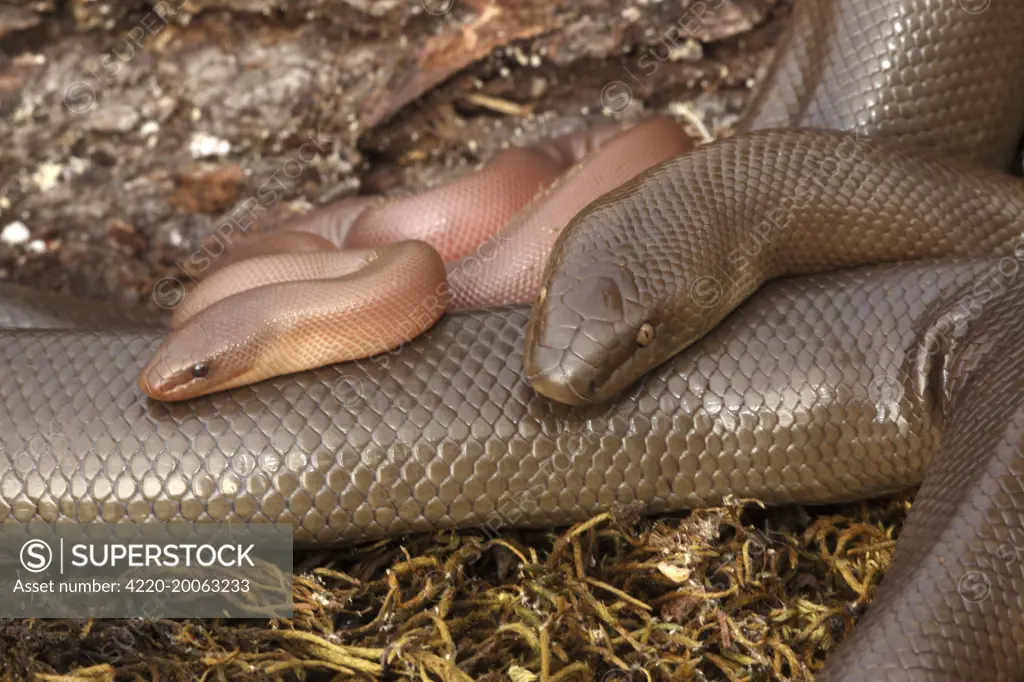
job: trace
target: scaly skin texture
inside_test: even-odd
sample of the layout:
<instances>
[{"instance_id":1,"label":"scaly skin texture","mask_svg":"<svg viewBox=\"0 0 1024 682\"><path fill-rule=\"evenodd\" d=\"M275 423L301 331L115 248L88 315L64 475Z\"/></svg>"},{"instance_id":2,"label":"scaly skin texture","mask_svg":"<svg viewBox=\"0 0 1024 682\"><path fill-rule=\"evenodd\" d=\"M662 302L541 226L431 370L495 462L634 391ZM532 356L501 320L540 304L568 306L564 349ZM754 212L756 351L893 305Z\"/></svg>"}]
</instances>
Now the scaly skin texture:
<instances>
[{"instance_id":1,"label":"scaly skin texture","mask_svg":"<svg viewBox=\"0 0 1024 682\"><path fill-rule=\"evenodd\" d=\"M660 165L585 208L559 236L547 266L542 297L534 307L527 332L526 369L536 390L569 405L608 401L648 371L700 338L768 279L861 265L928 258L1024 254L1024 182L1003 172L904 151L892 143L830 131L768 131L719 141ZM650 331L645 344L637 340L642 326Z\"/></svg>"},{"instance_id":2,"label":"scaly skin texture","mask_svg":"<svg viewBox=\"0 0 1024 682\"><path fill-rule=\"evenodd\" d=\"M790 26L778 47L768 75L751 104L739 131L798 127L843 130L863 136L898 140L901 144L930 151L938 155L965 157L999 169L1008 168L1024 125L1024 90L1018 87L1024 55L1024 41L1020 41L1024 11L1019 3L993 0L798 0Z\"/></svg>"},{"instance_id":3,"label":"scaly skin texture","mask_svg":"<svg viewBox=\"0 0 1024 682\"><path fill-rule=\"evenodd\" d=\"M161 404L146 401L133 384L139 367L164 332L160 327L125 329L98 312L95 329L54 328L90 324L85 306L5 288L0 313L9 326L51 326L50 330L0 331L0 513L5 521L229 519L293 521L300 541L322 543L462 525L550 525L581 519L615 502L643 501L651 513L717 501L729 493L780 503L854 499L913 484L927 475L877 600L821 677L832 681L1020 680L1024 579L1015 558L1024 528L1024 347L1017 333L1024 311L1024 285L1015 256L991 262L887 265L771 283L704 337L609 403L574 409L539 397L522 379L523 308L448 316L427 335L379 361L332 366L185 403ZM936 129L944 151L989 149L977 159L994 163L1008 158L1019 118L1023 4L997 0L975 15L955 1L803 0L769 90L797 101L780 126L850 106L835 125L888 130L883 118L898 116L901 135L908 125ZM879 227L878 240L900 238L892 225ZM885 31L895 15L904 28Z\"/></svg>"},{"instance_id":4,"label":"scaly skin texture","mask_svg":"<svg viewBox=\"0 0 1024 682\"><path fill-rule=\"evenodd\" d=\"M345 200L336 208L319 210L307 218L309 233L301 221L289 221L285 229L244 241L237 248L246 258L234 257L227 265L208 264L202 284L179 298L171 320L172 331L140 374L139 387L157 400L185 400L275 376L370 356L393 348L424 332L446 309L475 308L527 302L536 295L545 262L557 235L590 199L615 188L648 168L692 148L692 140L673 119L658 116L629 128L607 124L524 148L506 150L482 170L422 194L385 203L368 199ZM344 244L369 248L335 248L345 230ZM423 237L397 242L387 242L388 237ZM507 222L513 210L521 208L515 219Z\"/></svg>"},{"instance_id":5,"label":"scaly skin texture","mask_svg":"<svg viewBox=\"0 0 1024 682\"><path fill-rule=\"evenodd\" d=\"M412 239L424 241L434 247L447 263L473 257L480 244L487 241L562 174L611 139L619 136L625 125L604 123L589 129L543 141L530 147L512 148L501 152L481 169L436 188L407 197L388 201L361 198L373 202L354 218L340 246L357 249ZM638 167L613 187L631 178L645 168L682 151L681 145L670 145L667 151ZM314 232L321 233L315 224L310 225ZM559 227L565 227L570 213ZM359 202L360 197L348 201Z\"/></svg>"},{"instance_id":6,"label":"scaly skin texture","mask_svg":"<svg viewBox=\"0 0 1024 682\"><path fill-rule=\"evenodd\" d=\"M199 304L178 309L189 315L187 320L172 318L172 331L141 370L137 384L146 395L159 400L183 400L288 373L375 355L401 346L433 325L447 309L449 297L444 263L434 248L423 242L412 240L373 249L266 256L239 262L215 273L211 279L227 279L220 288L201 292L220 291L224 297L195 295L191 300ZM232 286L242 287L255 277L275 284L233 293Z\"/></svg>"},{"instance_id":7,"label":"scaly skin texture","mask_svg":"<svg viewBox=\"0 0 1024 682\"><path fill-rule=\"evenodd\" d=\"M300 542L333 543L412 531L493 523L537 526L581 520L611 504L642 501L651 513L719 502L728 493L779 503L858 499L918 483L942 432L944 384L917 381L955 356L947 320L960 314L962 292L990 276L991 262L882 267L775 283L692 348L675 358L615 402L580 409L548 401L530 388L522 374L521 352L527 308L517 307L449 315L422 337L376 360L338 365L240 388L199 400L168 404L149 401L135 388L135 373L165 331L160 327L119 328L104 316L94 325L82 318L90 303L34 296L21 306L24 289L5 288L0 318L59 328L0 331L0 428L7 457L0 461L3 520L259 520L295 522ZM37 453L32 438L48 431L52 419L58 434Z\"/></svg>"},{"instance_id":8,"label":"scaly skin texture","mask_svg":"<svg viewBox=\"0 0 1024 682\"><path fill-rule=\"evenodd\" d=\"M0 316L3 325L82 326L94 328L0 331L0 425L6 457L0 460L2 521L278 521L295 523L299 543L335 543L427 529L472 526L543 526L581 520L615 503L641 502L650 513L720 502L726 494L758 497L770 503L809 503L862 498L918 483L934 454L939 483L927 482L903 534L884 597L852 637L867 649L838 655L835 680L1001 679L996 675L1022 669L1014 646L1024 588L1019 571L991 554L1020 527L1020 421L1024 412L1024 352L1013 330L1024 311L1024 281L1006 279L999 261L883 266L773 283L704 338L612 403L576 409L541 398L525 382L520 364L526 309L516 308L450 315L426 335L377 361L336 365L178 404L147 401L134 386L138 368L164 334L162 327L119 328L101 309L90 323L87 304L4 288ZM987 580L991 593L975 604L956 591L966 575L972 589ZM865 655L886 671L863 668ZM978 675L952 676L965 668Z\"/></svg>"},{"instance_id":9,"label":"scaly skin texture","mask_svg":"<svg viewBox=\"0 0 1024 682\"><path fill-rule=\"evenodd\" d=\"M650 167L691 149L694 143L675 121L660 116L645 121L605 142L597 152L566 171L488 241L466 257L448 264L449 282L453 295L452 310L476 309L506 304L530 302L536 296L547 259L558 235L578 212L589 203L589 198L611 191Z\"/></svg>"},{"instance_id":10,"label":"scaly skin texture","mask_svg":"<svg viewBox=\"0 0 1024 682\"><path fill-rule=\"evenodd\" d=\"M454 260L470 254L481 241L501 228L528 201L558 176L566 164L541 150L530 148L512 148L501 153L481 170L466 177L463 181L450 183L410 198L381 203L364 211L352 226L345 240L345 248L362 249L408 239L424 241L434 247L445 261ZM496 182L507 191L499 193L492 191Z\"/></svg>"},{"instance_id":11,"label":"scaly skin texture","mask_svg":"<svg viewBox=\"0 0 1024 682\"><path fill-rule=\"evenodd\" d=\"M544 275L544 300L533 315L527 365L537 389L556 399L576 404L608 399L653 366L699 337L768 277L874 262L982 252L985 245L972 243L976 233L992 240L1011 238L1021 193L1004 180L965 201L966 188L959 188L962 161L1006 170L1024 129L1024 90L1015 86L1024 70L1024 9L1019 3L948 0L805 0L799 3L768 75L739 128L740 133L771 128L820 128L847 131L851 139L767 137L722 142L666 163L589 206L561 235ZM926 163L913 157L886 154L877 144L893 145L955 160ZM949 227L956 244L937 237L928 221L937 219ZM1000 203L996 226L979 226L988 219L985 199ZM644 347L636 343L640 326L651 323L655 340ZM939 207L953 207L954 216L942 214Z\"/></svg>"},{"instance_id":12,"label":"scaly skin texture","mask_svg":"<svg viewBox=\"0 0 1024 682\"><path fill-rule=\"evenodd\" d=\"M564 402L584 403L605 399L704 333L762 282L779 275L817 271L870 261L990 252L1003 254L992 274L971 287L960 312L947 321L956 329L973 320L976 326L963 354L937 366L922 361L912 372L914 386L945 383L948 423L945 437L903 533L877 605L833 658L823 678L830 680L1015 680L1024 677L1024 587L1017 549L1024 538L1023 346L1012 329L1022 310L1018 272L1024 252L1020 231L1021 191L1016 181L957 166L969 162L1004 170L1015 152L1024 119L1024 93L1014 85L1024 71L1024 6L1010 2L804 0L740 132L793 127L841 129L872 161L836 155L836 138L824 133L768 133L724 142L668 163L590 206L567 228L556 245L528 329L526 367L537 389ZM949 162L914 160L920 153L949 158ZM851 429L854 423L836 419L835 429ZM884 146L917 151L882 153Z\"/></svg>"}]
</instances>

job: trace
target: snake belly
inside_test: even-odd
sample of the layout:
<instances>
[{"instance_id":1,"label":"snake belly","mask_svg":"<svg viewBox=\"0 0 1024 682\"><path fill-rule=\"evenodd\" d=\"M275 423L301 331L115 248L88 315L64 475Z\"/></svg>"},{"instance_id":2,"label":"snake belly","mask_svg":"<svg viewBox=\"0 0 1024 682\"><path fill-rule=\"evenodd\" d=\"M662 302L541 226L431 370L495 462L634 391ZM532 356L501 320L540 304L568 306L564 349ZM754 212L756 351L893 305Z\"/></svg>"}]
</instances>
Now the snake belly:
<instances>
[{"instance_id":1,"label":"snake belly","mask_svg":"<svg viewBox=\"0 0 1024 682\"><path fill-rule=\"evenodd\" d=\"M4 287L0 302L0 421L0 517L4 521L270 520L294 523L302 543L352 541L408 531L476 525L544 525L569 523L615 503L642 502L650 513L716 502L729 493L777 503L857 499L925 481L875 604L822 675L829 680L1011 680L1024 675L1022 574L997 553L1023 529L1024 347L1015 331L1024 312L1024 289L1010 258L878 266L772 282L707 335L607 404L571 408L539 397L522 378L524 307L449 315L423 337L372 361L333 366L175 405L146 401L134 384L140 366L166 331L160 326L127 325L77 303ZM1005 166L1020 130L1021 90L1014 87L1024 61L1024 5L995 0L976 12L953 0L803 0L752 115L749 128L812 125L916 142L942 153ZM973 603L957 593L958 579L969 571L983 571L992 587L990 598Z\"/></svg>"}]
</instances>

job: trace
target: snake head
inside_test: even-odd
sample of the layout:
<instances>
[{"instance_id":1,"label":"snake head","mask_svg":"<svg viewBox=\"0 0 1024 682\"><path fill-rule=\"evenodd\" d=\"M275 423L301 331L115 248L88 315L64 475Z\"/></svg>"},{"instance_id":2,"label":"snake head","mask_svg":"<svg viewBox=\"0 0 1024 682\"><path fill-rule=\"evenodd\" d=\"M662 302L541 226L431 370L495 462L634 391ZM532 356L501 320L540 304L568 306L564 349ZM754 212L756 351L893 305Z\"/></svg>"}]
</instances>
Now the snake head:
<instances>
[{"instance_id":1,"label":"snake head","mask_svg":"<svg viewBox=\"0 0 1024 682\"><path fill-rule=\"evenodd\" d=\"M664 292L665 282L644 265L646 257L625 243L575 252L564 247L553 261L529 318L524 349L524 366L528 381L541 394L563 403L581 405L608 401L648 371L664 362L697 337L685 324L678 324L675 297Z\"/></svg>"},{"instance_id":2,"label":"snake head","mask_svg":"<svg viewBox=\"0 0 1024 682\"><path fill-rule=\"evenodd\" d=\"M622 371L638 349L636 338L641 326L648 323L644 306L640 303L637 288L628 272L617 268L591 269L578 278L563 276L553 277L541 291L528 321L524 361L528 380L539 393L560 402L579 405L598 402L610 397L622 387Z\"/></svg>"},{"instance_id":3,"label":"snake head","mask_svg":"<svg viewBox=\"0 0 1024 682\"><path fill-rule=\"evenodd\" d=\"M237 315L224 320L221 316L225 313L217 304L198 315L186 325L170 333L156 350L139 374L138 385L146 395L161 401L177 401L189 399L246 383L251 363L247 352L224 340L234 338L225 332L224 326L245 318Z\"/></svg>"},{"instance_id":4,"label":"snake head","mask_svg":"<svg viewBox=\"0 0 1024 682\"><path fill-rule=\"evenodd\" d=\"M703 294L712 258L689 247L684 227L662 208L670 203L661 197L678 194L679 188L663 189L664 177L656 167L582 210L557 238L543 280L543 285L529 317L524 348L524 367L527 379L537 392L559 402L578 405L605 402L708 332L721 317L723 306L707 305L689 293L694 286Z\"/></svg>"}]
</instances>

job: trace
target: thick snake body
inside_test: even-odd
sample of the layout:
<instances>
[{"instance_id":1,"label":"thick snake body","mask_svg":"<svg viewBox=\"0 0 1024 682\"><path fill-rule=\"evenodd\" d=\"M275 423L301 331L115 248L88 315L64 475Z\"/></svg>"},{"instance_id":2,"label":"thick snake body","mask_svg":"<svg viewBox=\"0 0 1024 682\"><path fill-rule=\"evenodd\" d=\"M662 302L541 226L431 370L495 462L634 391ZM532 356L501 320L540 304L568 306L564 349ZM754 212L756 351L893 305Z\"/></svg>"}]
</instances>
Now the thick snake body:
<instances>
[{"instance_id":1,"label":"thick snake body","mask_svg":"<svg viewBox=\"0 0 1024 682\"><path fill-rule=\"evenodd\" d=\"M784 131L758 132L717 142L658 166L584 209L561 234L549 259L542 295L533 309L527 333L526 369L536 390L570 405L608 400L649 370L693 343L769 279L877 263L949 257L1024 255L1024 183L1011 175L960 160L929 157L886 141L830 131Z\"/></svg>"},{"instance_id":2,"label":"thick snake body","mask_svg":"<svg viewBox=\"0 0 1024 682\"><path fill-rule=\"evenodd\" d=\"M692 149L692 140L672 118L653 117L630 127L606 124L527 147L505 150L483 169L421 194L387 201L365 197L345 200L335 206L241 243L231 257L179 303L170 321L173 330L141 372L139 386L147 395L159 400L185 400L276 376L391 351L429 328L445 310L474 309L529 302L537 295L546 262L559 232L589 203L655 165Z\"/></svg>"},{"instance_id":3,"label":"thick snake body","mask_svg":"<svg viewBox=\"0 0 1024 682\"><path fill-rule=\"evenodd\" d=\"M735 494L777 503L852 500L924 482L874 606L829 663L824 680L1012 680L1024 677L1024 577L1002 548L1020 546L1024 525L1024 346L1017 331L1024 316L1024 287L1012 238L1011 217L989 244L941 253L1002 254L973 260L881 265L772 282L705 335L609 402L573 407L540 397L523 378L525 307L448 315L424 336L375 360L331 366L182 403L156 403L145 398L134 384L140 366L165 333L161 327L114 322L105 312L15 289L4 291L0 340L0 515L4 521L236 520L293 522L300 542L329 544L409 531L477 525L534 526L569 523L618 503L641 503L650 514L714 502ZM974 14L953 0L803 0L747 127L814 125L845 129L995 166L1007 164L1024 120L1024 103L1016 80L1024 71L1024 5L998 0ZM966 599L957 587L967 574L983 575L990 589L985 599ZM971 191L1013 195L1012 182L978 171L986 184ZM855 206L871 200L860 183L832 186ZM871 240L899 240L906 226L879 221ZM804 152L799 136L769 160L781 167ZM647 213L671 219L674 207L653 194ZM948 177L948 197L962 196L958 176ZM620 192L600 205L610 212L627 197ZM722 168L722 175L764 171ZM775 195L797 192L783 181ZM969 241L951 221L944 228Z\"/></svg>"}]
</instances>

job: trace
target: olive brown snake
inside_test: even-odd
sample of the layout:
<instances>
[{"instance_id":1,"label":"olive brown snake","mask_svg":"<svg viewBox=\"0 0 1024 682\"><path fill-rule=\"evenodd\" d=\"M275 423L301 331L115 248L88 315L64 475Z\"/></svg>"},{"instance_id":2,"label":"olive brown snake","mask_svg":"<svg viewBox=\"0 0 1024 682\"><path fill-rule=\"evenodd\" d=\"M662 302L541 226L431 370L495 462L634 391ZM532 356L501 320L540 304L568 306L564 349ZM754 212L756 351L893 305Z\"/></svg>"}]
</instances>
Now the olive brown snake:
<instances>
[{"instance_id":1,"label":"olive brown snake","mask_svg":"<svg viewBox=\"0 0 1024 682\"><path fill-rule=\"evenodd\" d=\"M1024 310L1012 211L994 210L990 244L963 234L966 255L998 254L975 260L883 265L772 282L710 332L609 402L573 407L542 398L526 382L521 362L528 309L510 308L447 315L424 336L374 361L337 365L176 404L145 400L134 383L140 366L160 340L163 329L119 323L102 311L13 289L5 293L0 349L0 425L6 457L0 460L0 508L6 520L273 520L294 522L302 542L348 541L408 531L483 524L547 526L582 519L615 502L643 502L650 513L716 502L729 493L784 504L856 499L924 482L876 601L821 677L832 680L1012 680L1024 677L1024 575L1000 550L1024 541L1024 349L1017 332ZM952 0L804 0L799 6L766 90L756 102L752 128L805 125L853 130L888 145L887 137L949 157L970 156L991 166L1007 166L1024 121L1024 96L1014 81L1024 70L1024 6L997 0L975 14ZM979 201L973 212L1014 204L1012 182L970 169L969 176L996 185L997 199L956 177L928 172L921 179L944 183L951 198L966 186ZM789 165L776 158L741 174L723 167L723 176L756 189L761 178L782 178L773 196L786 196ZM932 201L920 205L920 219L940 241L960 235L949 206ZM967 599L956 589L964 574L983 574L991 589L984 600ZM864 182L845 186L836 172L834 193L852 193L852 208L871 206ZM853 233L873 247L902 233L881 219L877 229ZM586 221L602 210L628 212L632 195L615 194L576 220ZM771 150L789 159L832 135L820 133ZM61 434L39 453L30 444L59 423ZM655 195L658 211L673 211L671 199ZM545 301L576 300L550 288ZM560 242L588 232L583 221ZM834 225L815 225L818 236ZM564 366L564 354L547 367Z\"/></svg>"}]
</instances>

